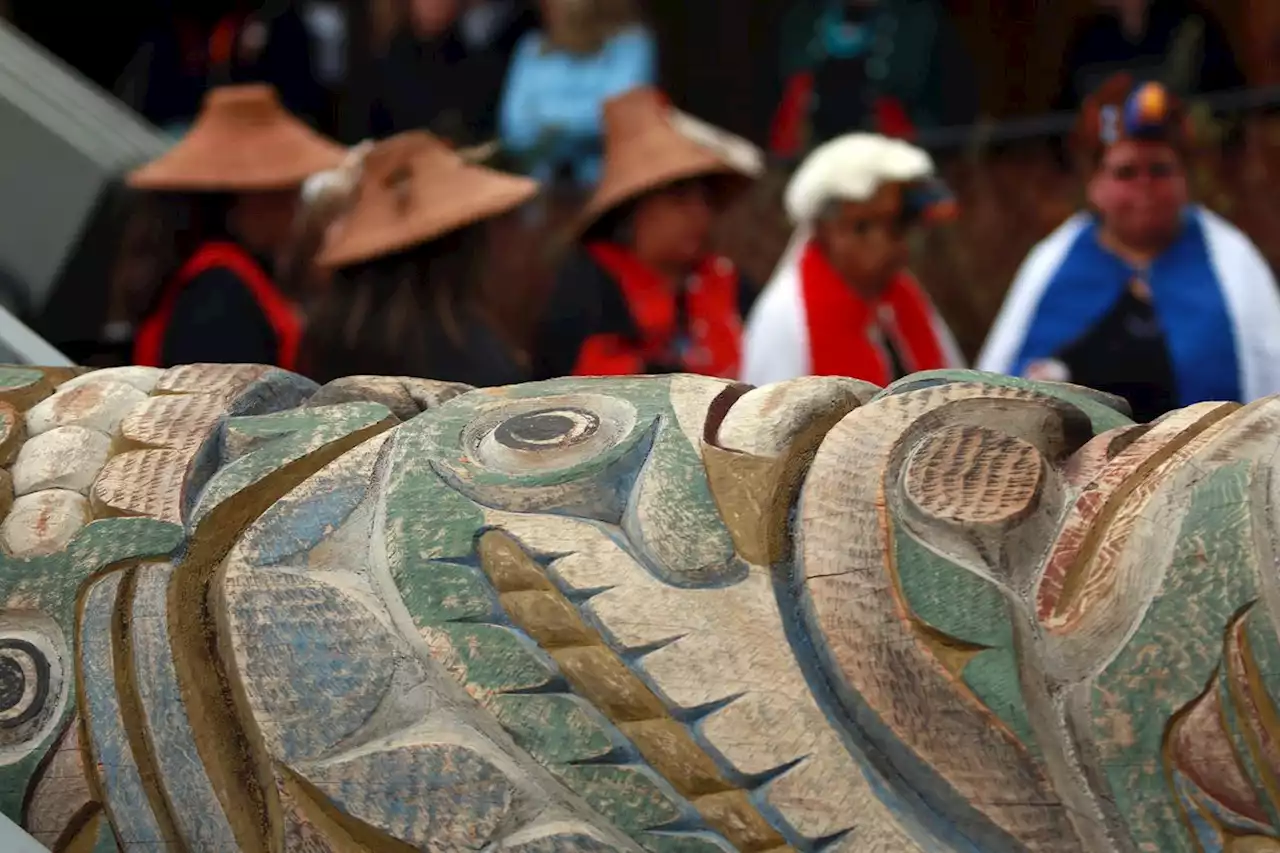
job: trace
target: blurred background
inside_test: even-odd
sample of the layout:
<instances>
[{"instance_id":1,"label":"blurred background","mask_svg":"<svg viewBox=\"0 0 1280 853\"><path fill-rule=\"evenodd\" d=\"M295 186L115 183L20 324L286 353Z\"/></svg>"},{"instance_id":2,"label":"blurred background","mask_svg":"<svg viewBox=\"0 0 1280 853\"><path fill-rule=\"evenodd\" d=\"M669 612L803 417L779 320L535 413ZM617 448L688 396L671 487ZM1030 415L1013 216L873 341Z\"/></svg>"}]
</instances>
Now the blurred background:
<instances>
[{"instance_id":1,"label":"blurred background","mask_svg":"<svg viewBox=\"0 0 1280 853\"><path fill-rule=\"evenodd\" d=\"M964 211L955 224L921 236L914 265L969 357L975 353L1026 250L1079 207L1079 184L1067 170L1061 141L1082 95L1116 67L1158 74L1191 103L1198 133L1213 141L1197 154L1192 172L1196 197L1240 226L1275 264L1280 256L1280 3L1271 0L984 0L883 0L833 4L820 0L643 0L636 10L656 45L657 81L681 108L761 144L770 154L770 175L723 220L719 243L757 282L766 280L789 235L778 200L788 172L815 141L861 126L909 137L933 153ZM232 80L265 80L279 87L286 105L322 131L346 143L425 126L463 145L501 137L500 106L521 35L541 25L542 4L517 0L304 0L259 3L201 0L66 5L40 0L0 0L0 13L14 28L157 128L177 135L188 125L209 85ZM582 198L568 176L562 196L551 193L545 214L507 226L510 247L493 283L503 334L516 345L526 342L549 280L536 251ZM841 27L823 25L834 4L850 15L878 16L872 43L842 54ZM104 268L121 261L93 238L91 223L77 234L67 256L90 254L88 264ZM798 137L793 114L802 91L809 99L807 131ZM850 96L863 89L892 98ZM100 198L96 216L113 207ZM7 156L0 170L20 168Z\"/></svg>"}]
</instances>

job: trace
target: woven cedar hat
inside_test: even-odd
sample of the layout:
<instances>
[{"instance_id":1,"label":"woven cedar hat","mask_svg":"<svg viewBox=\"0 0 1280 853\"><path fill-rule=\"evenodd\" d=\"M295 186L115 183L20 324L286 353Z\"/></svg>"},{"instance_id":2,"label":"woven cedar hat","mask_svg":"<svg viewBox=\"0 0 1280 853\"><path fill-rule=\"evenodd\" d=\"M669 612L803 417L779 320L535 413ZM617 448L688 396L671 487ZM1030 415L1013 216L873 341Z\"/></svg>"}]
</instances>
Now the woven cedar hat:
<instances>
[{"instance_id":1,"label":"woven cedar hat","mask_svg":"<svg viewBox=\"0 0 1280 853\"><path fill-rule=\"evenodd\" d=\"M1193 139L1190 123L1182 102L1163 85L1157 82L1136 83L1130 75L1122 72L1109 78L1085 100L1073 134L1073 149L1085 164L1093 166L1108 148L1122 140L1139 140L1165 142L1184 154L1189 148Z\"/></svg>"},{"instance_id":2,"label":"woven cedar hat","mask_svg":"<svg viewBox=\"0 0 1280 853\"><path fill-rule=\"evenodd\" d=\"M312 174L337 167L347 154L347 149L311 130L307 125L284 109L273 86L260 84L218 87L208 92L193 126L174 147L157 159L129 174L128 185L144 190L200 192L241 192L283 190L298 187Z\"/></svg>"},{"instance_id":3,"label":"woven cedar hat","mask_svg":"<svg viewBox=\"0 0 1280 853\"><path fill-rule=\"evenodd\" d=\"M328 236L318 260L323 267L338 268L378 258L422 244L463 227L510 211L530 200L540 189L536 181L474 165L435 136L423 131L410 131L393 136L375 145L365 156L354 205Z\"/></svg>"},{"instance_id":4,"label":"woven cedar hat","mask_svg":"<svg viewBox=\"0 0 1280 853\"><path fill-rule=\"evenodd\" d=\"M763 172L763 156L759 149L747 141L673 108L664 94L654 87L640 87L611 99L604 104L604 133L605 167L599 186L574 225L573 235L581 235L608 213L647 192L690 178L720 175L754 179Z\"/></svg>"}]
</instances>

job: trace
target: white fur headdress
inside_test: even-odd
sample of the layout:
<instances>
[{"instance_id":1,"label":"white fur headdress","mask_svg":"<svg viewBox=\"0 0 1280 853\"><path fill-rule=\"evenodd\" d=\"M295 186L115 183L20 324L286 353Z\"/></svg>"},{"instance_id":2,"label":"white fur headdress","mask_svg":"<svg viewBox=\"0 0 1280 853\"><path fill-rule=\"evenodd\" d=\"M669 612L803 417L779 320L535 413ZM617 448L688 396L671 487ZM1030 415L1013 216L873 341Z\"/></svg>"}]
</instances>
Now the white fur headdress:
<instances>
[{"instance_id":1,"label":"white fur headdress","mask_svg":"<svg viewBox=\"0 0 1280 853\"><path fill-rule=\"evenodd\" d=\"M858 202L868 200L883 184L918 181L934 175L934 163L925 151L904 141L870 133L855 133L838 137L814 149L791 178L785 193L785 207L794 224L808 224L817 217L826 203L835 200Z\"/></svg>"}]
</instances>

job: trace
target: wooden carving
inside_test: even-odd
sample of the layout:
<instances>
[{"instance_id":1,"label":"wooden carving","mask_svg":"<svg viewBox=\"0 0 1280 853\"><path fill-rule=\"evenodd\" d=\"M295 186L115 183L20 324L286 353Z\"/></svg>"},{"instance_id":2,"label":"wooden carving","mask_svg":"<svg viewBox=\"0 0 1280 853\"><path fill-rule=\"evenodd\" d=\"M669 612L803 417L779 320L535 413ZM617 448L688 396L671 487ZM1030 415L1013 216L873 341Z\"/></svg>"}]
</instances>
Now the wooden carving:
<instances>
[{"instance_id":1,"label":"wooden carving","mask_svg":"<svg viewBox=\"0 0 1280 853\"><path fill-rule=\"evenodd\" d=\"M1139 427L1116 401L1079 388L961 372L920 374L883 390L850 379L810 378L757 389L694 376L570 379L484 391L413 379L352 377L324 387L271 367L195 365L95 371L0 369L0 810L57 853L405 853L412 850L904 853L1260 853L1280 850L1280 576L1278 572L1280 400L1195 406Z\"/></svg>"}]
</instances>

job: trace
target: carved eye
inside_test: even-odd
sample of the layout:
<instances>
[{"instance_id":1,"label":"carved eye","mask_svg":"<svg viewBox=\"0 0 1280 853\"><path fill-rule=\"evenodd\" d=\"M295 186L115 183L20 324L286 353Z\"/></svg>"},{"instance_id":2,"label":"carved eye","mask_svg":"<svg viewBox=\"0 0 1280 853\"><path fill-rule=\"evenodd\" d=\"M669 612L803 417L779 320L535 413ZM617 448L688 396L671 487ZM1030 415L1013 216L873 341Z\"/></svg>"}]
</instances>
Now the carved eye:
<instances>
[{"instance_id":1,"label":"carved eye","mask_svg":"<svg viewBox=\"0 0 1280 853\"><path fill-rule=\"evenodd\" d=\"M69 687L64 676L64 662L67 658L67 650L61 632L53 621L41 615L10 613L0 617L0 766L19 761L52 731L68 698Z\"/></svg>"},{"instance_id":2,"label":"carved eye","mask_svg":"<svg viewBox=\"0 0 1280 853\"><path fill-rule=\"evenodd\" d=\"M23 726L39 716L49 699L50 683L50 665L43 652L31 643L17 639L0 639L0 729L6 733L0 739L11 741L8 733Z\"/></svg>"},{"instance_id":3,"label":"carved eye","mask_svg":"<svg viewBox=\"0 0 1280 853\"><path fill-rule=\"evenodd\" d=\"M553 408L521 414L504 421L493 432L494 441L512 450L539 451L569 447L590 439L600 429L600 419L598 415L582 409L568 408Z\"/></svg>"},{"instance_id":4,"label":"carved eye","mask_svg":"<svg viewBox=\"0 0 1280 853\"><path fill-rule=\"evenodd\" d=\"M562 470L598 457L624 442L634 431L637 416L634 407L627 401L600 395L577 394L506 402L474 420L464 431L463 444L474 460L485 468L515 475Z\"/></svg>"}]
</instances>

